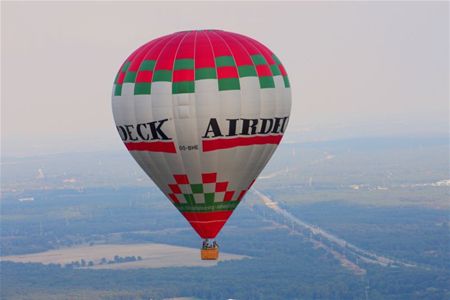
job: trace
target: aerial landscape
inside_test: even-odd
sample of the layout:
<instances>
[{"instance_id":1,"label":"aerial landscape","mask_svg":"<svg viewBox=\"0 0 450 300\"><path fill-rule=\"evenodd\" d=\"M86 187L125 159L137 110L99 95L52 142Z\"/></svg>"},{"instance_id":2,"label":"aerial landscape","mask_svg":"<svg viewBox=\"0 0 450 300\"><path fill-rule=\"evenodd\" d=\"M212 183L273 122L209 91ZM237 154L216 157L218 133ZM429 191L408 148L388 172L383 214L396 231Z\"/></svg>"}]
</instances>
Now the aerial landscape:
<instances>
[{"instance_id":1,"label":"aerial landscape","mask_svg":"<svg viewBox=\"0 0 450 300\"><path fill-rule=\"evenodd\" d=\"M294 298L299 294L316 298L394 299L412 298L443 299L449 296L449 245L446 237L449 229L448 174L445 166L449 149L447 138L437 138L425 140L375 138L320 142L296 143L294 139L282 146L220 235L223 257L219 262L203 262L198 259L198 239L176 210L159 192L125 153L78 153L37 157L4 159L1 166L4 170L2 204L2 297L49 299L66 295L83 298L156 298L189 297L202 299L221 298L269 298ZM115 163L99 168L107 160ZM114 173L111 169L120 169L120 174ZM359 167L370 165L365 171ZM291 158L302 153L295 161Z\"/></svg>"},{"instance_id":2,"label":"aerial landscape","mask_svg":"<svg viewBox=\"0 0 450 300\"><path fill-rule=\"evenodd\" d=\"M450 257L449 2L29 2L1 2L2 7L2 46L0 236L0 299L109 299L153 299L192 300L227 299L405 299L450 300Z\"/></svg>"}]
</instances>

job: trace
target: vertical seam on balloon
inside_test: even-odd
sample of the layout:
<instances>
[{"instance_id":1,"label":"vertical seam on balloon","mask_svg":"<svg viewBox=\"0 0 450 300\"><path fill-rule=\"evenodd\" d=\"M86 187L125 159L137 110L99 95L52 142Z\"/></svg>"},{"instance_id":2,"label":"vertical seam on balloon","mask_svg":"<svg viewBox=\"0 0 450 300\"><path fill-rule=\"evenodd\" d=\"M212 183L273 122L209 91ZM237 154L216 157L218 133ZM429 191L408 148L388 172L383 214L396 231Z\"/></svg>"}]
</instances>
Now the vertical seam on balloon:
<instances>
[{"instance_id":1,"label":"vertical seam on balloon","mask_svg":"<svg viewBox=\"0 0 450 300\"><path fill-rule=\"evenodd\" d=\"M283 98L281 102L280 101L276 102L279 103L284 102L284 94L289 88L289 95L291 92L291 87L286 87L284 83L284 77L286 76L288 79L287 71L285 70L286 71L286 75L284 76L282 74L278 75L283 79L282 91L283 90ZM262 48L273 56L272 57L272 59L274 59L273 57L277 57L276 56L270 49L260 42L255 40L256 47L258 48ZM288 118L284 127L286 129L289 122L289 120ZM277 63L275 60L276 65L282 65L284 69L286 69L282 63ZM290 103L289 107L291 107L291 100L289 100Z\"/></svg>"},{"instance_id":2,"label":"vertical seam on balloon","mask_svg":"<svg viewBox=\"0 0 450 300\"><path fill-rule=\"evenodd\" d=\"M230 36L230 38L234 39L243 49L248 55L250 59L251 60L256 72L256 66L252 59L252 58L249 52L245 46L244 44L243 44L237 39L233 36L233 33L231 33ZM260 88L259 83L258 81L258 85L259 99L259 120L261 117L261 109L262 103L261 90L261 86ZM263 155L260 156L258 160L258 162L260 161L266 152L266 148L264 149L263 150ZM255 147L252 147L251 154L250 152L250 156L251 158L254 154ZM249 158L247 166L248 165L249 165L251 161ZM254 179L253 177L252 180L257 178L259 174L259 172ZM246 188L248 186L243 186L241 190Z\"/></svg>"},{"instance_id":3,"label":"vertical seam on balloon","mask_svg":"<svg viewBox=\"0 0 450 300\"><path fill-rule=\"evenodd\" d=\"M117 73L116 72L116 77L120 75L121 72L124 65L133 57L136 52L141 50L147 43L143 45L142 45L139 47L129 55L128 55L124 61L121 65ZM115 96L115 89L117 85L117 82L115 78L112 92L112 96ZM123 86L123 81L121 85Z\"/></svg>"},{"instance_id":4,"label":"vertical seam on balloon","mask_svg":"<svg viewBox=\"0 0 450 300\"><path fill-rule=\"evenodd\" d=\"M172 102L172 111L174 126L174 136L178 141L178 135L177 128L175 122L175 107L174 103L173 84L173 73L175 65L175 61L178 53L178 50L182 42L188 33L186 32L182 32L175 34L175 35L174 39L178 35L185 33L184 34L181 38L178 44L173 57L173 61L171 75L171 79L170 94ZM178 160L183 170L183 173L186 174L186 170L183 163L182 157L180 152L178 152ZM167 158L167 154L163 154L163 161L164 159L166 165L169 166L169 164ZM169 167L169 172L173 177L174 173L173 170Z\"/></svg>"},{"instance_id":5,"label":"vertical seam on balloon","mask_svg":"<svg viewBox=\"0 0 450 300\"><path fill-rule=\"evenodd\" d=\"M141 68L145 59L145 57L159 45L167 39L167 36L165 36L155 42L153 46L149 49L145 49L145 51L144 58L139 66L137 72L135 73L139 73L141 70ZM156 62L151 71L152 71L152 77L150 80L149 84L151 85L153 77L154 69L156 64ZM137 80L137 76L136 74L136 78ZM135 83L136 85L136 81L135 79ZM150 93L151 95L151 92Z\"/></svg>"},{"instance_id":6,"label":"vertical seam on balloon","mask_svg":"<svg viewBox=\"0 0 450 300\"><path fill-rule=\"evenodd\" d=\"M150 81L150 84L152 84L153 77L154 75L154 71L156 66L156 62L163 51L164 51L165 47L166 46L162 47L158 54L156 60L155 58L155 63L152 69L152 77ZM153 105L153 96L151 92L149 96L150 101L152 118L153 120L153 110L154 112ZM166 38L163 37L159 42L158 45L161 43L167 42L167 40L171 41L174 37L170 38L170 36L166 36ZM152 153L145 153L145 157L147 158L151 158ZM148 53L153 50L154 48L147 50L146 56ZM159 170L159 168L155 168L159 171L157 171L159 174L163 174ZM166 155L162 153L161 153L158 155ZM158 181L161 183L162 183L162 181ZM161 186L165 186L163 185L158 185ZM139 68L141 67L140 65Z\"/></svg>"},{"instance_id":7,"label":"vertical seam on balloon","mask_svg":"<svg viewBox=\"0 0 450 300\"><path fill-rule=\"evenodd\" d=\"M218 34L216 34L224 43L230 52L236 67L236 71L239 73L236 61L234 55L234 54L230 47L227 43L224 38L223 38ZM239 112L240 117L242 117L243 107L243 99L242 90L241 79L239 76L239 81L240 87L239 91L240 99L240 114ZM243 152L240 147L236 148L233 156L234 158L239 157L238 152ZM250 157L252 156L254 149L254 147L252 147L251 150ZM245 178L245 174L243 174L242 177ZM238 182L242 182L241 180L237 180ZM238 193L240 192L236 191L237 194L240 194Z\"/></svg>"},{"instance_id":8,"label":"vertical seam on balloon","mask_svg":"<svg viewBox=\"0 0 450 300\"><path fill-rule=\"evenodd\" d=\"M147 160L147 155L149 155L148 153L139 151L139 152L134 153L134 155L130 153L137 163L141 166L141 163ZM134 93L134 87L136 83L134 83L133 88L133 95L127 96L128 97L132 97L135 99L132 101L128 101L126 102L131 102L132 104L133 119L135 124L138 124L137 119L137 111L136 98L135 100L136 95ZM144 46L140 47L141 51L145 51L148 50L145 44ZM137 55L130 61L130 65L131 65L138 55ZM146 170L144 168L144 173L148 174ZM153 179L153 176L148 176L152 179ZM145 56L148 52L148 51L144 54ZM151 48L155 47L153 45ZM140 67L141 66L139 66L138 71Z\"/></svg>"},{"instance_id":9,"label":"vertical seam on balloon","mask_svg":"<svg viewBox=\"0 0 450 300\"><path fill-rule=\"evenodd\" d=\"M277 57L278 61L279 59L270 49L260 42L255 40L256 45L259 47L264 49L272 55L272 59L274 60L273 56ZM279 68L279 65L282 65L286 72L286 77L289 78L289 76L287 74L286 68L284 66L281 62L279 63L278 63L275 61L275 66L276 64ZM283 78L283 84L284 82L284 77L281 73L279 76L280 76ZM284 86L282 87L287 88L284 84L282 85Z\"/></svg>"},{"instance_id":10,"label":"vertical seam on balloon","mask_svg":"<svg viewBox=\"0 0 450 300\"><path fill-rule=\"evenodd\" d=\"M263 153L258 160L258 165L266 165L270 159L270 158L273 154L273 148L276 149L275 146L267 145L263 151ZM257 48L254 44L253 40L249 40L249 44L251 44L259 53L261 55L264 57L260 49ZM261 118L262 95L262 90L261 86L259 90L261 102L260 103L260 113L259 118ZM259 169L255 178L257 178L264 168L263 166L260 171ZM275 110L275 114L277 110L277 103L276 98L274 102ZM272 75L273 75L271 71L269 66L268 66L270 71ZM275 94L276 94L276 90L274 89ZM267 64L268 65L268 61Z\"/></svg>"},{"instance_id":11,"label":"vertical seam on balloon","mask_svg":"<svg viewBox=\"0 0 450 300\"><path fill-rule=\"evenodd\" d=\"M283 83L283 87L279 87L275 86L275 95L276 99L275 104L275 109L276 113L279 113L280 109L281 101L282 103L283 99L280 99L280 94L276 91L279 89L283 91L283 93L285 92L286 88ZM262 49L266 51L273 56L275 55L273 52L264 45L258 41L254 40L253 43L255 48L259 51ZM266 165L276 150L276 147L272 147L274 148L269 151L270 154L266 160ZM272 74L272 77L275 78L269 63L267 60L267 63ZM288 119L284 127L286 128L288 124L289 120ZM283 78L282 74L281 76L280 74L281 78ZM275 84L275 79L274 81L274 86ZM283 134L284 136L284 131Z\"/></svg>"},{"instance_id":12,"label":"vertical seam on balloon","mask_svg":"<svg viewBox=\"0 0 450 300\"><path fill-rule=\"evenodd\" d=\"M219 83L217 69L217 65L215 59L216 58L215 55L214 49L212 45L211 41L208 35L208 31L206 29L205 31L205 35L207 39L211 49L211 51L213 55L214 68L216 76L217 85L217 89L220 93L219 88Z\"/></svg>"},{"instance_id":13,"label":"vertical seam on balloon","mask_svg":"<svg viewBox=\"0 0 450 300\"><path fill-rule=\"evenodd\" d=\"M187 36L192 32L185 32L182 38L181 38L176 50L175 51L173 63L172 68L171 77L172 89L173 91L173 79L174 73L173 75L175 68L175 64L178 53L179 50L181 45L186 37ZM172 93L173 95L173 92Z\"/></svg>"},{"instance_id":14,"label":"vertical seam on balloon","mask_svg":"<svg viewBox=\"0 0 450 300\"><path fill-rule=\"evenodd\" d=\"M271 54L268 56L273 60L274 53L263 44L258 41L254 40L253 43L255 48L256 48L260 51L262 51L262 53L267 52L267 54ZM281 76L282 80L284 78L282 74L280 73L279 75L274 75L274 74L271 67L273 65L270 65L269 60L268 62L266 58L267 64L272 75L273 79L277 76ZM278 67L279 69L277 62L276 64L276 60L274 65ZM275 80L274 80L274 84L275 88L276 88L275 84ZM263 53L262 55L265 57ZM284 88L284 83L283 86Z\"/></svg>"},{"instance_id":15,"label":"vertical seam on balloon","mask_svg":"<svg viewBox=\"0 0 450 300\"><path fill-rule=\"evenodd\" d=\"M158 54L155 60L155 65L153 66L152 79L152 85L153 83L154 71L156 67L158 61L160 57L166 48L169 43L174 40L177 36L175 33L166 43L161 49ZM162 160L166 163L163 165L167 166L164 168L170 172L168 173L172 173L172 171L168 166L167 160L165 156L168 155L165 153L158 153L157 155L162 158ZM154 94L152 92L151 94L151 116L153 120L154 116L154 103L153 98ZM160 187L163 193L167 196L163 189ZM162 185L166 188L167 183L166 183ZM172 200L168 197L170 202L172 203ZM173 205L175 205L174 202ZM160 172L163 173L165 172Z\"/></svg>"},{"instance_id":16,"label":"vertical seam on balloon","mask_svg":"<svg viewBox=\"0 0 450 300\"><path fill-rule=\"evenodd\" d=\"M176 38L176 35L172 37L170 39L168 35L167 38L160 41L160 43L166 42L166 43L160 50L155 60L154 67L153 65L152 72L152 76L150 81L152 85L153 84L153 80L156 67L158 60L159 59L161 55L164 51L167 46L172 40ZM146 53L148 54L148 53L150 50ZM139 69L141 67L140 65ZM168 38L168 42L167 40Z\"/></svg>"},{"instance_id":17,"label":"vertical seam on balloon","mask_svg":"<svg viewBox=\"0 0 450 300\"><path fill-rule=\"evenodd\" d=\"M194 102L195 114L197 119L196 124L196 128L197 140L201 141L198 136L198 124L197 107L197 103L196 94L197 90L195 86L195 74L194 76ZM194 75L195 73L195 66L196 48L196 44L198 31L195 31L194 42L194 51L193 55L194 67ZM200 168L200 172L202 172L203 168L202 161L200 158L199 152L197 152L197 157L199 162ZM199 221L197 214L194 214L194 219L196 222Z\"/></svg>"},{"instance_id":18,"label":"vertical seam on balloon","mask_svg":"<svg viewBox=\"0 0 450 300\"><path fill-rule=\"evenodd\" d=\"M211 49L211 52L213 56L214 68L216 75L217 91L220 97L219 85L219 81L217 71L217 65L215 59L216 56L215 55L214 48L208 34L208 31L205 31L205 35L207 39ZM222 106L222 102L220 98L220 111L223 111ZM208 212L214 212L213 207L212 205L210 209ZM216 162L217 160L218 154L216 153L215 152ZM216 163L216 173L218 168L218 163Z\"/></svg>"},{"instance_id":19,"label":"vertical seam on balloon","mask_svg":"<svg viewBox=\"0 0 450 300\"><path fill-rule=\"evenodd\" d=\"M268 147L264 150L263 154L258 161L259 164L263 164L260 162L264 162L265 160L265 164L263 165L266 165L273 153L276 148L273 149L269 147ZM260 52L260 49L257 48L253 43L253 42L257 42L252 39L251 39L247 42L249 43L258 51ZM274 104L275 106L275 112L277 111L277 107L278 105L276 100ZM242 38L246 38L246 39L248 38L244 36L239 34L234 34L236 35L241 37ZM247 49L246 46L238 41L243 47ZM259 92L261 97L262 88L260 88ZM257 173L259 174L262 170L264 168L261 168L261 170ZM260 113L260 117L261 119L261 115Z\"/></svg>"},{"instance_id":20,"label":"vertical seam on balloon","mask_svg":"<svg viewBox=\"0 0 450 300\"><path fill-rule=\"evenodd\" d=\"M226 42L218 32L211 32L214 34L222 40L230 52L232 58L234 62L236 70L236 72L238 72L237 65L232 51L228 44ZM240 115L242 112L242 93L241 84L239 90L239 91L241 107L240 111ZM237 157L236 156L236 151L239 151L239 149L235 149L235 152L233 152L233 158ZM221 106L221 111L223 111L223 110ZM226 201L222 200L222 203ZM227 34L225 31L224 34ZM227 91L223 91L221 92L226 92ZM221 91L219 91L220 94ZM222 33L221 31L220 33ZM214 54L214 51L213 52ZM215 54L214 55L215 57ZM217 69L217 66L216 67ZM240 82L240 79L239 80Z\"/></svg>"},{"instance_id":21,"label":"vertical seam on balloon","mask_svg":"<svg viewBox=\"0 0 450 300\"><path fill-rule=\"evenodd\" d=\"M120 74L121 71L123 67L127 62L131 65L131 63L139 54L145 50L144 48L146 48L152 44L155 40L153 41L151 41L144 44L139 47L129 55L127 57L124 62L121 66L118 73ZM128 70L128 68L127 67L127 71L123 72L126 74ZM163 38L165 37L160 37L162 38L155 39L158 40ZM124 82L123 81L121 85L123 86Z\"/></svg>"},{"instance_id":22,"label":"vertical seam on balloon","mask_svg":"<svg viewBox=\"0 0 450 300\"><path fill-rule=\"evenodd\" d=\"M158 46L166 40L168 39L168 35L158 40L150 49L146 49L146 53L145 53L143 61L144 61L146 56ZM145 161L151 161L151 153L147 152L143 151L145 152L142 152ZM157 182L161 183L161 181L159 180L154 180L158 178L158 176L152 176L149 174L144 170L144 171L156 184ZM150 105L152 106L152 97L151 92L148 96L148 101L150 101ZM155 168L156 170L152 171L158 174L162 174L160 173L159 168ZM137 73L141 70L142 62L141 63L138 69ZM152 69L152 74L153 74L156 63L155 64ZM152 116L153 119L153 109L151 110ZM135 115L136 113L136 104L134 108L135 110ZM162 184L157 184L158 187ZM149 84L151 85L151 78ZM154 163L153 166L155 166ZM137 119L136 122L137 124Z\"/></svg>"},{"instance_id":23,"label":"vertical seam on balloon","mask_svg":"<svg viewBox=\"0 0 450 300\"><path fill-rule=\"evenodd\" d=\"M268 145L264 148L263 154L258 161L259 166L260 165L267 165L268 162L276 149L276 146ZM249 43L258 51L260 55L264 57L264 56L259 48L255 45L256 40L255 42L252 38L252 40L249 40ZM276 92L276 88L274 88L275 98L274 104L275 108L275 114L277 113L278 109L278 102L276 98L277 93ZM271 73L273 79L273 74L271 70L267 60L266 59L266 64L269 69ZM260 88L259 93L260 91L260 99L262 99L262 92L263 88ZM263 166L258 172L257 177L256 175L257 178L264 168ZM261 109L260 111L260 119L261 117Z\"/></svg>"},{"instance_id":24,"label":"vertical seam on balloon","mask_svg":"<svg viewBox=\"0 0 450 300\"><path fill-rule=\"evenodd\" d=\"M182 38L179 43L175 52L174 61L174 63L172 67L172 86L173 84L173 72L175 64L175 62L178 52L180 46L185 37L186 37L188 33L186 33ZM186 174L188 177L188 174L182 158L182 154L183 153L179 152L179 159L181 167L183 171L183 174ZM171 93L172 100L173 114L175 118L175 115L175 111L177 106L174 103L174 98L176 94ZM178 133L177 128L178 127L174 126L175 130L175 135L177 138L178 141ZM195 205L195 200L194 198L194 204L192 205ZM180 94L184 96L186 94ZM174 123L175 121L175 119L174 118ZM190 223L189 220L188 223ZM191 183L190 181L189 184Z\"/></svg>"},{"instance_id":25,"label":"vertical seam on balloon","mask_svg":"<svg viewBox=\"0 0 450 300\"><path fill-rule=\"evenodd\" d=\"M174 55L174 61L172 67L171 78L171 82L172 86L171 87L172 109L174 117L174 123L175 121L175 117L176 113L175 111L179 105L175 105L175 97L182 97L186 95L185 93L179 94L173 94L173 75L175 66L175 62L178 54L178 52L182 43L186 37L190 32L184 32L184 34L182 38L181 38ZM178 153L178 158L179 162L184 174L188 175L183 160L182 153L180 150ZM174 126L175 132L175 137L178 139L179 134L178 133L177 126Z\"/></svg>"},{"instance_id":26,"label":"vertical seam on balloon","mask_svg":"<svg viewBox=\"0 0 450 300\"><path fill-rule=\"evenodd\" d=\"M277 100L276 102L275 100L275 109L278 114L280 110L280 106L283 99L280 99L280 94L276 91L279 90L285 92L286 88L283 83L283 86L279 87L275 86L275 96ZM266 51L270 54L271 54L273 60L274 53L264 45L258 41L255 40L254 43L255 48L256 48L260 51L262 49ZM271 154L267 160L267 162L276 150L276 146L275 148L271 150ZM273 79L275 77L270 66L269 62L267 60L267 64L269 65L269 70L271 71ZM289 121L288 119L286 124L285 125L285 129ZM282 74L281 76L280 74L281 78L283 78ZM284 136L284 131L283 134Z\"/></svg>"},{"instance_id":27,"label":"vertical seam on balloon","mask_svg":"<svg viewBox=\"0 0 450 300\"><path fill-rule=\"evenodd\" d=\"M196 94L197 90L195 87L195 74L194 77L194 98L193 96L194 101L194 105L196 120L195 125L196 123L196 128L195 132L197 136L197 140L200 140L198 136L198 124L197 107L197 103ZM194 41L193 45L194 45L193 57L194 65L194 73L195 71L195 67L196 47L196 43L198 31L195 31ZM199 152L197 152L197 157L200 167L200 172L202 172L203 168L202 161L200 157ZM195 215L195 221L198 221L197 215Z\"/></svg>"}]
</instances>

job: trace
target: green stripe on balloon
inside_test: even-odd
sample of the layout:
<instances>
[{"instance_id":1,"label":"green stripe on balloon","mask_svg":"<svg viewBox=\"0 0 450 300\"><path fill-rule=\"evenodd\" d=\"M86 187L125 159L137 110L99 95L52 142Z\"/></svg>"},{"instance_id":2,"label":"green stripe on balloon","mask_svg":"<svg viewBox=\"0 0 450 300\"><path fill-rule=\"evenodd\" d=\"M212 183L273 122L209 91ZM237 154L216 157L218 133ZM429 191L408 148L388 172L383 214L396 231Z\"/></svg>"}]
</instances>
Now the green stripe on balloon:
<instances>
[{"instance_id":1,"label":"green stripe on balloon","mask_svg":"<svg viewBox=\"0 0 450 300\"><path fill-rule=\"evenodd\" d=\"M158 70L154 72L153 79L152 81L156 82L157 81L166 81L171 82L172 80L172 71L170 70Z\"/></svg>"},{"instance_id":2,"label":"green stripe on balloon","mask_svg":"<svg viewBox=\"0 0 450 300\"><path fill-rule=\"evenodd\" d=\"M136 83L134 86L134 94L137 95L146 95L151 94L151 83Z\"/></svg>"},{"instance_id":3,"label":"green stripe on balloon","mask_svg":"<svg viewBox=\"0 0 450 300\"><path fill-rule=\"evenodd\" d=\"M174 82L172 85L172 93L174 94L187 93L191 93L195 92L195 85L194 81L186 81L182 82Z\"/></svg>"},{"instance_id":4,"label":"green stripe on balloon","mask_svg":"<svg viewBox=\"0 0 450 300\"><path fill-rule=\"evenodd\" d=\"M290 87L290 83L288 77L289 76L283 76L284 83L286 88Z\"/></svg>"},{"instance_id":5,"label":"green stripe on balloon","mask_svg":"<svg viewBox=\"0 0 450 300\"><path fill-rule=\"evenodd\" d=\"M129 61L127 61L122 67L121 72L126 72L131 62Z\"/></svg>"},{"instance_id":6,"label":"green stripe on balloon","mask_svg":"<svg viewBox=\"0 0 450 300\"><path fill-rule=\"evenodd\" d=\"M136 72L127 72L125 75L124 82L127 83L134 83L136 78Z\"/></svg>"},{"instance_id":7,"label":"green stripe on balloon","mask_svg":"<svg viewBox=\"0 0 450 300\"><path fill-rule=\"evenodd\" d=\"M240 86L239 79L237 78L224 78L218 80L219 91L232 90L240 90Z\"/></svg>"},{"instance_id":8,"label":"green stripe on balloon","mask_svg":"<svg viewBox=\"0 0 450 300\"><path fill-rule=\"evenodd\" d=\"M122 85L118 84L116 84L114 90L114 96L121 96L122 89Z\"/></svg>"},{"instance_id":9,"label":"green stripe on balloon","mask_svg":"<svg viewBox=\"0 0 450 300\"><path fill-rule=\"evenodd\" d=\"M192 59L177 59L176 61L175 59L174 70L187 70L194 69L194 60Z\"/></svg>"},{"instance_id":10,"label":"green stripe on balloon","mask_svg":"<svg viewBox=\"0 0 450 300\"><path fill-rule=\"evenodd\" d=\"M272 71L273 76L281 75L281 73L278 66L276 65L270 65L271 73Z\"/></svg>"},{"instance_id":11,"label":"green stripe on balloon","mask_svg":"<svg viewBox=\"0 0 450 300\"><path fill-rule=\"evenodd\" d=\"M239 66L238 69L239 77L246 77L257 76L256 70L254 66L253 65L249 66L251 65L247 66Z\"/></svg>"},{"instance_id":12,"label":"green stripe on balloon","mask_svg":"<svg viewBox=\"0 0 450 300\"><path fill-rule=\"evenodd\" d=\"M259 77L260 87L263 88L274 88L275 86L274 81L272 76L266 76L262 77Z\"/></svg>"},{"instance_id":13,"label":"green stripe on balloon","mask_svg":"<svg viewBox=\"0 0 450 300\"><path fill-rule=\"evenodd\" d=\"M217 67L230 66L235 66L234 58L231 56L220 56L215 58L216 64Z\"/></svg>"},{"instance_id":14,"label":"green stripe on balloon","mask_svg":"<svg viewBox=\"0 0 450 300\"><path fill-rule=\"evenodd\" d=\"M273 55L272 56L272 57L278 65L282 63L281 62L278 58L277 56Z\"/></svg>"},{"instance_id":15,"label":"green stripe on balloon","mask_svg":"<svg viewBox=\"0 0 450 300\"><path fill-rule=\"evenodd\" d=\"M141 64L139 68L140 71L153 71L153 70L155 66L156 62L155 60L144 60Z\"/></svg>"},{"instance_id":16,"label":"green stripe on balloon","mask_svg":"<svg viewBox=\"0 0 450 300\"><path fill-rule=\"evenodd\" d=\"M257 55L251 55L252 61L253 61L255 65L260 65L267 64L267 62L265 58L261 55L259 54L255 54Z\"/></svg>"},{"instance_id":17,"label":"green stripe on balloon","mask_svg":"<svg viewBox=\"0 0 450 300\"><path fill-rule=\"evenodd\" d=\"M195 70L195 80L208 79L216 79L217 77L215 68L201 68Z\"/></svg>"},{"instance_id":18,"label":"green stripe on balloon","mask_svg":"<svg viewBox=\"0 0 450 300\"><path fill-rule=\"evenodd\" d=\"M191 184L190 187L191 185L191 189L194 194L199 193L203 193L203 185L201 184Z\"/></svg>"},{"instance_id":19,"label":"green stripe on balloon","mask_svg":"<svg viewBox=\"0 0 450 300\"><path fill-rule=\"evenodd\" d=\"M184 197L187 202L188 205L195 205L195 200L193 194L183 194Z\"/></svg>"},{"instance_id":20,"label":"green stripe on balloon","mask_svg":"<svg viewBox=\"0 0 450 300\"><path fill-rule=\"evenodd\" d=\"M204 196L206 205L210 205L214 203L215 195L214 193L205 193Z\"/></svg>"},{"instance_id":21,"label":"green stripe on balloon","mask_svg":"<svg viewBox=\"0 0 450 300\"><path fill-rule=\"evenodd\" d=\"M193 204L183 203L174 203L174 204L179 211L184 212L200 212L221 211L225 211L234 210L236 207L240 202L238 201L230 201L226 202L222 202L204 203Z\"/></svg>"}]
</instances>

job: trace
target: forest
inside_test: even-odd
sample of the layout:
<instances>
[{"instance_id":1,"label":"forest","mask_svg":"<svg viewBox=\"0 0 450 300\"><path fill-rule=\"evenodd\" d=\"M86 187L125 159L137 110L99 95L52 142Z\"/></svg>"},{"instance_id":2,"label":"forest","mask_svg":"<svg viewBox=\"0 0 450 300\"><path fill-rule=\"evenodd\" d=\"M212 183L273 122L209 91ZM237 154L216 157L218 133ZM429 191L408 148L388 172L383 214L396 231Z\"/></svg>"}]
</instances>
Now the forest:
<instances>
[{"instance_id":1,"label":"forest","mask_svg":"<svg viewBox=\"0 0 450 300\"><path fill-rule=\"evenodd\" d=\"M357 262L367 273L361 277L345 268L328 252L313 245L306 235L297 235L289 226L249 196L224 229L219 238L221 249L225 252L247 255L249 259L221 262L216 267L188 267L128 270L92 270L79 265L51 265L2 262L2 299L37 298L48 299L71 295L76 298L135 299L160 299L174 297L192 297L200 299L363 299L367 296L371 299L443 299L450 296L450 277L448 265L448 246L440 237L447 231L446 211L420 208L377 208L332 202L307 205L290 205L288 209L304 220L322 227L356 244L387 256L415 262L417 267L385 267L361 262ZM35 192L35 201L28 203L7 199L3 202L2 239L2 255L35 252L81 244L125 243L160 243L198 248L201 242L191 230L184 230L167 234L167 228L182 228L186 225L171 204L158 198L156 189L125 188L116 190L104 189L90 189L83 191L55 191ZM117 256L114 260L134 259ZM434 251L432 256L428 255L430 249Z\"/></svg>"}]
</instances>

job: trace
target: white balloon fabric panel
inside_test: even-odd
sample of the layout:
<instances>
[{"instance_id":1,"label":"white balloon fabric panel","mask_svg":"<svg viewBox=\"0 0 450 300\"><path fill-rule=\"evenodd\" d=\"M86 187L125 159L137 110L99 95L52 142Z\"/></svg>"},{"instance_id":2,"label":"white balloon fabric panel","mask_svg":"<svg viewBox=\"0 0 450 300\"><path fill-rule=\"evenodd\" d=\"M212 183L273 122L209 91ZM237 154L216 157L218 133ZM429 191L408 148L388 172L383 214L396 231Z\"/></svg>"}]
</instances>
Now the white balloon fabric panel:
<instances>
[{"instance_id":1,"label":"white balloon fabric panel","mask_svg":"<svg viewBox=\"0 0 450 300\"><path fill-rule=\"evenodd\" d=\"M243 35L217 30L200 30L179 32L153 40L139 48L127 59L118 72L114 85L112 99L113 113L119 135L136 161L184 216L202 238L214 238L223 226L270 158L281 140L289 121L291 102L290 86L285 69L276 56L262 44Z\"/></svg>"}]
</instances>

